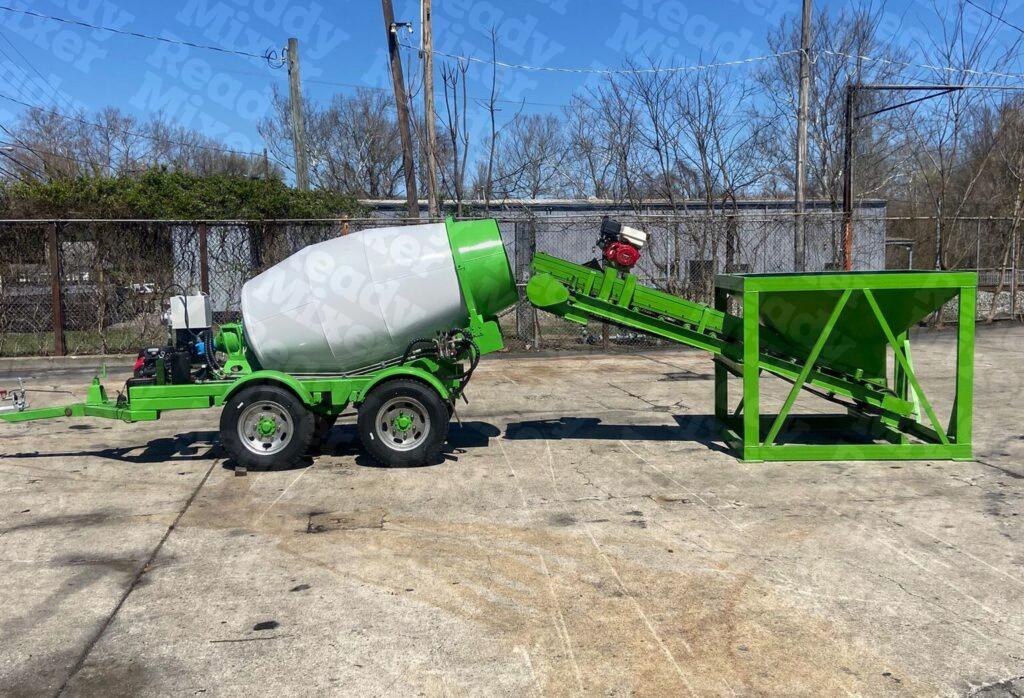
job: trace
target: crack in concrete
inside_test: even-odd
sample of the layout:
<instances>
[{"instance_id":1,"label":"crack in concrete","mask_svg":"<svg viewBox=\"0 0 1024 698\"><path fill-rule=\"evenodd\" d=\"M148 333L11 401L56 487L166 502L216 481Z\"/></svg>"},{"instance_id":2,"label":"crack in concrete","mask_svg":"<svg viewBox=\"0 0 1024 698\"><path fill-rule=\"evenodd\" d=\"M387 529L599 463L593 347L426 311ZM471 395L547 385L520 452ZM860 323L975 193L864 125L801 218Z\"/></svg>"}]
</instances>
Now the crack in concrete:
<instances>
[{"instance_id":1,"label":"crack in concrete","mask_svg":"<svg viewBox=\"0 0 1024 698\"><path fill-rule=\"evenodd\" d=\"M577 465L572 467L574 471L583 478L585 486L591 487L602 493L604 499L607 500L618 498L620 496L614 494L598 485Z\"/></svg>"},{"instance_id":2,"label":"crack in concrete","mask_svg":"<svg viewBox=\"0 0 1024 698\"><path fill-rule=\"evenodd\" d=\"M610 387L617 389L629 396L641 401L648 405L653 409L661 411L666 411L671 409L672 405L662 405L655 403L640 395L633 393L626 389L614 384L608 383Z\"/></svg>"},{"instance_id":3,"label":"crack in concrete","mask_svg":"<svg viewBox=\"0 0 1024 698\"><path fill-rule=\"evenodd\" d=\"M140 581L142 577L150 568L162 548L196 498L220 460L214 460L190 495L174 520L168 527L161 538L143 563L136 571L127 587L110 613L101 625L97 632L88 641L55 694L58 698L66 693L70 683L84 666L87 659L95 646L106 632Z\"/></svg>"}]
</instances>

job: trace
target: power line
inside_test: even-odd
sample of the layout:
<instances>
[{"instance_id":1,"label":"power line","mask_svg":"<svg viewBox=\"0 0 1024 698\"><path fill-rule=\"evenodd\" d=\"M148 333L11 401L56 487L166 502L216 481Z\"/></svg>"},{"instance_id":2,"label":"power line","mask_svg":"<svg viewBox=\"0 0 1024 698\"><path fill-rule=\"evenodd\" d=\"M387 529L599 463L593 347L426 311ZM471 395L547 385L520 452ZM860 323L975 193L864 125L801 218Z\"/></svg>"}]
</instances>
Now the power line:
<instances>
[{"instance_id":1,"label":"power line","mask_svg":"<svg viewBox=\"0 0 1024 698\"><path fill-rule=\"evenodd\" d=\"M60 97L69 108L74 109L69 98L58 90L36 67L33 62L26 58L22 52L17 47L4 33L0 32L0 38L9 45L11 49L21 60L26 65L40 78L41 83L32 79L33 84L45 86L50 91L54 98L55 105ZM14 62L6 52L0 49L1 52L10 59L13 65Z\"/></svg>"},{"instance_id":2,"label":"power line","mask_svg":"<svg viewBox=\"0 0 1024 698\"><path fill-rule=\"evenodd\" d=\"M443 52L435 49L430 53L448 58L508 68L536 71L581 74L636 74L670 72L684 72L734 66L758 62L801 53L796 49L779 53L729 61L699 65L629 69L610 69L571 67L541 66L513 63ZM411 50L420 51L418 47L399 42L399 45Z\"/></svg>"},{"instance_id":3,"label":"power line","mask_svg":"<svg viewBox=\"0 0 1024 698\"><path fill-rule=\"evenodd\" d=\"M193 42L129 31L93 24L78 20L48 15L29 10L16 8L0 4L0 10L78 26L95 30L99 30L131 37L152 40L177 45L181 45L229 54L233 54L265 60L269 60L269 52L262 55L242 50L207 44L201 44Z\"/></svg>"},{"instance_id":4,"label":"power line","mask_svg":"<svg viewBox=\"0 0 1024 698\"><path fill-rule=\"evenodd\" d=\"M42 160L44 154L73 161L99 169L104 170L109 170L114 169L110 163L104 165L95 161L80 158L76 156L67 154L63 154L36 148L27 144L27 143L12 132L0 122L0 129L16 142L13 143L0 140L0 144L8 145L14 147L20 147L33 153ZM135 168L127 168L123 171L133 174L146 171Z\"/></svg>"},{"instance_id":5,"label":"power line","mask_svg":"<svg viewBox=\"0 0 1024 698\"><path fill-rule=\"evenodd\" d=\"M697 71L725 67L737 66L799 54L801 50L793 50L732 61L687 66L657 67L634 69L609 69L542 66L504 62L476 57L454 54L433 50L433 54L458 60L523 70L581 74L598 74L607 75ZM1009 73L906 62L829 50L823 50L819 53L860 61L873 62L950 73L979 76L997 77L1017 80L1024 79L1024 74ZM418 47L402 43L401 46L414 51L420 51Z\"/></svg>"},{"instance_id":6,"label":"power line","mask_svg":"<svg viewBox=\"0 0 1024 698\"><path fill-rule=\"evenodd\" d=\"M1 173L11 179L16 179L22 182L27 184L29 182L25 178L20 175L9 170L2 166L0 166L0 173Z\"/></svg>"},{"instance_id":7,"label":"power line","mask_svg":"<svg viewBox=\"0 0 1024 698\"><path fill-rule=\"evenodd\" d=\"M390 93L389 89L371 85L314 79L304 79L302 84L315 84L329 86L347 87L359 90L364 90ZM506 99L497 99L495 102L513 104L523 104L537 106L555 107L562 108L568 106L567 104ZM478 97L470 95L470 99L479 102L489 100L485 97ZM239 73L241 74L256 75L256 73Z\"/></svg>"},{"instance_id":8,"label":"power line","mask_svg":"<svg viewBox=\"0 0 1024 698\"><path fill-rule=\"evenodd\" d=\"M54 97L60 96L68 106L70 111L74 111L74 106L68 98L57 91L41 73L21 54L10 40L1 33L0 38L3 38L11 47L20 58L38 75L42 78L43 84L49 87ZM27 88L35 87L39 89L40 83L32 78L26 71L23 76L20 84L16 86L19 94L28 93L30 98L32 95L32 90ZM123 154L127 156L127 151L116 143L109 144ZM13 66L14 62L2 47L0 53L9 59ZM36 108L46 111L51 111L45 107L39 106ZM54 98L54 105L57 106L57 100ZM56 110L51 113L58 113ZM17 101L12 98L12 101Z\"/></svg>"},{"instance_id":9,"label":"power line","mask_svg":"<svg viewBox=\"0 0 1024 698\"><path fill-rule=\"evenodd\" d=\"M10 179L15 179L25 184L30 184L30 181L17 172L13 172L5 167L0 166L0 172L7 176Z\"/></svg>"},{"instance_id":10,"label":"power line","mask_svg":"<svg viewBox=\"0 0 1024 698\"><path fill-rule=\"evenodd\" d=\"M0 155L1 155L19 167L28 171L40 179L46 179L37 170L19 161L2 150L0 150ZM23 182L28 183L23 177L15 173L14 176Z\"/></svg>"},{"instance_id":11,"label":"power line","mask_svg":"<svg viewBox=\"0 0 1024 698\"><path fill-rule=\"evenodd\" d=\"M0 125L0 129L4 130L15 142L0 140L0 144L27 150L41 159L46 155L76 162L80 164L102 169L110 169L109 165L102 165L94 161L83 159L73 155L57 153L55 152L36 148L28 145L19 139L6 128ZM127 172L134 173L141 170L128 169Z\"/></svg>"},{"instance_id":12,"label":"power line","mask_svg":"<svg viewBox=\"0 0 1024 698\"><path fill-rule=\"evenodd\" d=\"M0 45L0 55L6 59L13 77L18 78L8 83L17 90L20 95L27 94L32 97L36 91L41 92L40 86L33 80L31 75L26 71L18 66L13 58Z\"/></svg>"},{"instance_id":13,"label":"power line","mask_svg":"<svg viewBox=\"0 0 1024 698\"><path fill-rule=\"evenodd\" d=\"M133 131L125 128L117 128L122 134L158 142L189 148L220 152L253 158L261 158L265 155L261 152L244 151L218 146L196 143L161 137ZM60 112L45 106L31 103L0 93L0 98L27 108L40 110L62 119L72 121L97 128L110 128L110 124L103 124ZM268 151L267 157L281 165L287 167L287 163ZM98 163L78 160L86 164L101 167ZM145 171L137 169L129 169L128 172L135 173ZM0 125L12 138L17 138L8 130ZM47 153L59 157L72 157L54 153ZM115 144L111 144L121 150L127 157L127 152ZM31 150L27 145L21 145L24 147Z\"/></svg>"},{"instance_id":14,"label":"power line","mask_svg":"<svg viewBox=\"0 0 1024 698\"><path fill-rule=\"evenodd\" d=\"M238 150L225 147L196 143L191 143L168 138L161 138L144 133L134 132L126 128L118 128L123 134L154 141L162 141L167 144L237 155L245 157L262 158L264 153L259 152ZM110 128L110 124L102 124L68 114L63 113L59 110L36 104L31 103L0 93L0 99L5 99L9 101L31 109L38 109L63 119L77 122L82 124L99 128ZM46 79L17 49L7 37L0 33L0 37L10 45L15 51L43 81L51 90L55 97L60 95L73 111L73 106L66 96L61 95ZM13 59L0 47L0 53L7 57L13 63ZM127 155L126 151L112 143L117 148ZM280 162L276 156L271 156L276 161ZM259 75L256 73L248 73L252 75Z\"/></svg>"},{"instance_id":15,"label":"power line","mask_svg":"<svg viewBox=\"0 0 1024 698\"><path fill-rule=\"evenodd\" d=\"M943 66L924 64L919 64L907 62L828 50L823 50L818 53L854 60L880 63L956 74L962 74L979 76L998 77L1019 80L1024 79L1024 74L1006 73L965 68L957 68L949 66Z\"/></svg>"},{"instance_id":16,"label":"power line","mask_svg":"<svg viewBox=\"0 0 1024 698\"><path fill-rule=\"evenodd\" d=\"M970 0L964 0L970 5L981 11L1000 22L1024 34L1024 28L1009 21L1003 17L995 14L988 9Z\"/></svg>"},{"instance_id":17,"label":"power line","mask_svg":"<svg viewBox=\"0 0 1024 698\"><path fill-rule=\"evenodd\" d=\"M731 67L780 58L801 53L799 49L731 61L685 66L656 67L633 69L607 69L574 67L540 66L506 62L433 50L433 54L458 60L515 69L548 72L607 75L697 71L725 67ZM825 49L819 53L855 60L888 64L951 73L1019 79L1024 79L1024 74L1010 73L914 63L830 50ZM418 47L401 43L404 48L414 51L420 51Z\"/></svg>"}]
</instances>

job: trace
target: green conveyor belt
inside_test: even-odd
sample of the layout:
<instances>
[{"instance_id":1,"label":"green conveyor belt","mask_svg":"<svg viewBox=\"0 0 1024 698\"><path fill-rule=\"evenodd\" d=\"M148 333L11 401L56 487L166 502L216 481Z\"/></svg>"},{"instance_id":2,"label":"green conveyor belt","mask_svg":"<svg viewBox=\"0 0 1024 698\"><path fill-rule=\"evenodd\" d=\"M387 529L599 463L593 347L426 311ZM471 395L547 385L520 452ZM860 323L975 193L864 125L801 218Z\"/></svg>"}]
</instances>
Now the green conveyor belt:
<instances>
[{"instance_id":1,"label":"green conveyor belt","mask_svg":"<svg viewBox=\"0 0 1024 698\"><path fill-rule=\"evenodd\" d=\"M596 319L710 352L734 374L740 375L743 367L742 319L726 312L639 284L634 275L621 273L610 267L601 270L538 253L532 263L533 275L527 286L528 299L537 307L567 320L583 324ZM842 397L873 408L895 419L912 415L916 407L914 402L899 397L875 376L866 377L860 372L835 367L819 360L818 366L809 371L802 387L828 398ZM796 382L805 366L810 349L770 326L761 326L759 370Z\"/></svg>"}]
</instances>

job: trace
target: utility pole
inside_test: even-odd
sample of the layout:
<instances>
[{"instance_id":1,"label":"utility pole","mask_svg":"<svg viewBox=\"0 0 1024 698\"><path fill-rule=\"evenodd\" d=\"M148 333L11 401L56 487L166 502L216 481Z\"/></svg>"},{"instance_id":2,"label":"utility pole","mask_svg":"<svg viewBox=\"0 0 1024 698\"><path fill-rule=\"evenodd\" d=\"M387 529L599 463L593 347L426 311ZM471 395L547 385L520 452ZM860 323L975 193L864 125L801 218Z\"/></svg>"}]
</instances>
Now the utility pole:
<instances>
[{"instance_id":1,"label":"utility pole","mask_svg":"<svg viewBox=\"0 0 1024 698\"><path fill-rule=\"evenodd\" d=\"M853 181L852 165L853 161L853 134L855 122L854 105L856 86L852 83L847 85L846 91L844 117L844 150L843 173L843 270L852 271Z\"/></svg>"},{"instance_id":2,"label":"utility pole","mask_svg":"<svg viewBox=\"0 0 1024 698\"><path fill-rule=\"evenodd\" d=\"M308 162L305 135L298 44L297 38L288 38L287 51L287 58L290 93L290 111L295 159L296 183L297 189L305 191L309 189L308 168Z\"/></svg>"},{"instance_id":3,"label":"utility pole","mask_svg":"<svg viewBox=\"0 0 1024 698\"><path fill-rule=\"evenodd\" d=\"M794 271L805 271L806 265L805 210L807 161L808 155L808 137L807 132L809 113L811 22L812 14L812 0L803 0L801 34L800 73L797 132L796 184L795 199L794 254Z\"/></svg>"},{"instance_id":4,"label":"utility pole","mask_svg":"<svg viewBox=\"0 0 1024 698\"><path fill-rule=\"evenodd\" d=\"M843 239L843 265L845 270L852 270L853 200L853 163L854 133L856 125L860 120L957 91L969 89L988 90L1013 90L1022 88L984 85L946 84L923 85L919 84L877 84L852 82L847 84L844 117L843 207L844 228ZM859 91L929 92L929 94L863 113L855 113L856 97ZM939 255L942 249L937 245L936 269L940 266ZM936 219L937 225L941 223L941 217Z\"/></svg>"},{"instance_id":5,"label":"utility pole","mask_svg":"<svg viewBox=\"0 0 1024 698\"><path fill-rule=\"evenodd\" d=\"M262 162L265 182L270 180L271 170L269 162L268 152L267 148L263 148L262 157Z\"/></svg>"},{"instance_id":6,"label":"utility pole","mask_svg":"<svg viewBox=\"0 0 1024 698\"><path fill-rule=\"evenodd\" d=\"M392 0L382 0L383 16L387 39L393 88L395 96L397 117L403 152L403 168L405 176L408 216L417 219L419 215L415 162L413 155L413 145L410 127L410 120L397 34L399 27L394 20ZM401 26L410 26L406 22Z\"/></svg>"},{"instance_id":7,"label":"utility pole","mask_svg":"<svg viewBox=\"0 0 1024 698\"><path fill-rule=\"evenodd\" d=\"M424 124L427 165L428 208L430 217L435 218L440 217L440 206L436 176L436 145L432 43L431 0L421 0L421 42L423 65L424 97Z\"/></svg>"}]
</instances>

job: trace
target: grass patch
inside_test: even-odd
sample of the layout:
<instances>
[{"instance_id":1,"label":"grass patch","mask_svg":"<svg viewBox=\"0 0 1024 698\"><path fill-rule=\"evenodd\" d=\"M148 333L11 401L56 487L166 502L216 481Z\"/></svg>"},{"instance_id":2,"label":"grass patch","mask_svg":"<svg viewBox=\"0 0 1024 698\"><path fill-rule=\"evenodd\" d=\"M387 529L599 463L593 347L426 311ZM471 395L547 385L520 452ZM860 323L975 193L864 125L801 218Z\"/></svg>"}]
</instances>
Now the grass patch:
<instances>
[{"instance_id":1,"label":"grass patch","mask_svg":"<svg viewBox=\"0 0 1024 698\"><path fill-rule=\"evenodd\" d=\"M102 331L96 330L65 330L65 343L68 354L134 353L142 346L162 345L165 341L165 335L162 328L154 328L150 331L141 333L138 329L107 328ZM0 333L0 357L49 356L55 355L53 332L33 332L31 333Z\"/></svg>"}]
</instances>

